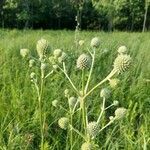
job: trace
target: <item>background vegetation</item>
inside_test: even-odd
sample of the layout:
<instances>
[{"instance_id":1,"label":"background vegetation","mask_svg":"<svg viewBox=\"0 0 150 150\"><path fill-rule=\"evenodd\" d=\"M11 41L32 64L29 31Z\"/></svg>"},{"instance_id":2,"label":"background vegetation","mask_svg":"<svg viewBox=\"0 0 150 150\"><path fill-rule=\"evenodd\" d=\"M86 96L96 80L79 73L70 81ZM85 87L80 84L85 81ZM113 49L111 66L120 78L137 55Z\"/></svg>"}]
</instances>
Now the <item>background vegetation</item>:
<instances>
[{"instance_id":1,"label":"background vegetation","mask_svg":"<svg viewBox=\"0 0 150 150\"><path fill-rule=\"evenodd\" d=\"M129 150L146 150L150 149L150 110L149 112L150 104L150 68L150 57L149 53L150 47L150 33L125 33L115 32L111 33L95 32L81 32L80 39L85 39L85 45L81 48L76 49L74 42L74 32L68 31L35 31L1 30L0 33L0 108L0 150L36 150L39 148L40 138L40 131L37 116L37 97L34 89L30 81L30 73L31 71L28 66L28 60L23 59L20 55L20 48L29 48L32 54L36 56L36 43L39 38L42 37L48 40L52 49L61 48L69 55L68 64L67 62L71 78L76 81L75 84L80 86L80 73L76 69L76 60L82 52L86 52L91 39L95 36L100 37L101 42L101 46L97 51L96 62L92 79L93 84L105 77L112 68L113 61L116 56L118 47L125 44L128 48L134 63L130 70L121 76L120 77L121 82L120 86L112 91L112 96L107 102L106 106L113 102L113 100L119 100L120 105L128 109L128 114L123 120L112 125L97 137L97 142L101 147L101 149L116 150L124 149ZM54 108L51 103L53 99L58 99L63 106L67 108L67 103L63 93L65 88L71 89L63 74L58 72L47 80L44 95L44 109L47 114L45 132L47 143L51 146L50 150L68 150L67 132L59 128L57 122L60 117L65 113L63 110ZM91 96L88 100L90 106L90 111L91 121L97 118L100 107L101 100L99 97L100 87ZM82 143L81 139L75 134L74 135L76 140L74 140L75 150L79 150ZM114 113L115 107L104 115L109 116ZM79 119L73 118L76 125L80 124ZM103 117L102 124L107 121ZM48 54L51 55L52 51Z\"/></svg>"},{"instance_id":2,"label":"background vegetation","mask_svg":"<svg viewBox=\"0 0 150 150\"><path fill-rule=\"evenodd\" d=\"M77 14L77 9L81 11L81 29L112 30L124 30L137 31L135 30L141 31L150 28L150 6L149 8L150 0L22 0L0 0L0 27L9 28L32 28L37 29L35 28L52 29L74 29L76 24L75 17Z\"/></svg>"}]
</instances>

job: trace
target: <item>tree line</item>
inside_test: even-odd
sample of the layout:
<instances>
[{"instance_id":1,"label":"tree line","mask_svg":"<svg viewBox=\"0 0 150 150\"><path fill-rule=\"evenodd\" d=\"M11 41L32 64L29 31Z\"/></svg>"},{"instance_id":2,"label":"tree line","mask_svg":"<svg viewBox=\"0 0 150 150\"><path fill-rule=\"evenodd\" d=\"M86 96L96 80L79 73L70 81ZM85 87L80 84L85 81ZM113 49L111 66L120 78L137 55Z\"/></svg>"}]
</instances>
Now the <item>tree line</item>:
<instances>
[{"instance_id":1,"label":"tree line","mask_svg":"<svg viewBox=\"0 0 150 150\"><path fill-rule=\"evenodd\" d=\"M38 28L49 29L74 29L78 24L80 29L104 30L108 31L117 30L141 31L143 31L150 29L150 0L0 0L0 28L17 28L21 29L26 28L40 29Z\"/></svg>"}]
</instances>

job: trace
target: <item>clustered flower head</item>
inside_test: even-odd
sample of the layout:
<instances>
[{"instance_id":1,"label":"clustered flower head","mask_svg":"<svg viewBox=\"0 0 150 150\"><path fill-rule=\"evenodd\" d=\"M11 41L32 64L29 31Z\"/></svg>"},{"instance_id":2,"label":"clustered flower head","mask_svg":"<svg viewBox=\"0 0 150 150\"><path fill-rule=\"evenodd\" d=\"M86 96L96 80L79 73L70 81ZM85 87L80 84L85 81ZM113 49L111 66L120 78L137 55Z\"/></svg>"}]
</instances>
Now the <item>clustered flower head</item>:
<instances>
[{"instance_id":1,"label":"clustered flower head","mask_svg":"<svg viewBox=\"0 0 150 150\"><path fill-rule=\"evenodd\" d=\"M39 58L42 59L44 55L45 54L48 47L48 41L42 38L43 39L40 39L37 43L36 47Z\"/></svg>"},{"instance_id":2,"label":"clustered flower head","mask_svg":"<svg viewBox=\"0 0 150 150\"><path fill-rule=\"evenodd\" d=\"M94 122L90 122L87 127L87 131L89 135L93 138L97 135L99 130L99 126L98 126L97 122L93 121Z\"/></svg>"},{"instance_id":3,"label":"clustered flower head","mask_svg":"<svg viewBox=\"0 0 150 150\"><path fill-rule=\"evenodd\" d=\"M132 60L130 56L130 55L125 54L123 55L118 55L114 62L114 70L117 71L118 75L119 74L125 71L130 67Z\"/></svg>"},{"instance_id":4,"label":"clustered flower head","mask_svg":"<svg viewBox=\"0 0 150 150\"><path fill-rule=\"evenodd\" d=\"M82 54L78 57L77 62L77 68L81 70L85 70L84 69L90 68L91 64L91 57L89 55L85 54Z\"/></svg>"},{"instance_id":5,"label":"clustered flower head","mask_svg":"<svg viewBox=\"0 0 150 150\"><path fill-rule=\"evenodd\" d=\"M96 37L92 39L91 42L91 47L96 48L98 48L100 45L100 41L98 37Z\"/></svg>"},{"instance_id":6,"label":"clustered flower head","mask_svg":"<svg viewBox=\"0 0 150 150\"><path fill-rule=\"evenodd\" d=\"M58 122L59 127L65 130L69 127L69 119L65 117L63 117L59 119Z\"/></svg>"},{"instance_id":7,"label":"clustered flower head","mask_svg":"<svg viewBox=\"0 0 150 150\"><path fill-rule=\"evenodd\" d=\"M122 107L118 108L115 110L115 117L116 119L120 119L124 117L126 115L127 111L127 109Z\"/></svg>"},{"instance_id":8,"label":"clustered flower head","mask_svg":"<svg viewBox=\"0 0 150 150\"><path fill-rule=\"evenodd\" d=\"M121 54L127 54L128 51L126 46L120 46L118 49L118 53Z\"/></svg>"},{"instance_id":9,"label":"clustered flower head","mask_svg":"<svg viewBox=\"0 0 150 150\"><path fill-rule=\"evenodd\" d=\"M57 107L59 103L58 100L53 100L52 102L52 106Z\"/></svg>"},{"instance_id":10,"label":"clustered flower head","mask_svg":"<svg viewBox=\"0 0 150 150\"><path fill-rule=\"evenodd\" d=\"M29 53L29 49L27 49L23 48L25 49L20 49L20 54L23 58L26 57Z\"/></svg>"},{"instance_id":11,"label":"clustered flower head","mask_svg":"<svg viewBox=\"0 0 150 150\"><path fill-rule=\"evenodd\" d=\"M103 88L100 93L100 97L105 98L109 98L110 97L110 93L111 93L109 89L107 88Z\"/></svg>"}]
</instances>

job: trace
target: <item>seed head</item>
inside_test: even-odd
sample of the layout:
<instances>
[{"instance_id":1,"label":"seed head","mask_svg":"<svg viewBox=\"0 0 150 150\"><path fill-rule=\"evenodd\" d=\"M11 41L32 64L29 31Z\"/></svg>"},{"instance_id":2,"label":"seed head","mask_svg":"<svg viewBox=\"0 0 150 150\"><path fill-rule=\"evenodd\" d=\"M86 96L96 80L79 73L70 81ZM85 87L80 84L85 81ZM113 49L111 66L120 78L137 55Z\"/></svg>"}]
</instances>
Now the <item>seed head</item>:
<instances>
[{"instance_id":1,"label":"seed head","mask_svg":"<svg viewBox=\"0 0 150 150\"><path fill-rule=\"evenodd\" d=\"M116 88L120 81L119 79L115 78L114 79L110 79L109 82L109 83L112 88Z\"/></svg>"},{"instance_id":2,"label":"seed head","mask_svg":"<svg viewBox=\"0 0 150 150\"><path fill-rule=\"evenodd\" d=\"M114 71L115 69L118 73L119 74L127 70L130 66L132 61L131 62L131 58L130 55L124 54L126 55L118 55L114 62Z\"/></svg>"},{"instance_id":3,"label":"seed head","mask_svg":"<svg viewBox=\"0 0 150 150\"><path fill-rule=\"evenodd\" d=\"M81 149L82 150L95 150L94 147L94 145L92 143L86 142L82 144Z\"/></svg>"},{"instance_id":4,"label":"seed head","mask_svg":"<svg viewBox=\"0 0 150 150\"><path fill-rule=\"evenodd\" d=\"M90 122L87 127L87 131L88 133L91 137L95 137L97 134L99 130L99 126L98 126L97 122L93 121L95 122Z\"/></svg>"},{"instance_id":5,"label":"seed head","mask_svg":"<svg viewBox=\"0 0 150 150\"><path fill-rule=\"evenodd\" d=\"M20 49L20 54L23 58L26 57L29 53L29 49Z\"/></svg>"},{"instance_id":6,"label":"seed head","mask_svg":"<svg viewBox=\"0 0 150 150\"><path fill-rule=\"evenodd\" d=\"M70 97L68 101L69 102L69 106L72 110L73 109L77 101L77 98L73 97Z\"/></svg>"},{"instance_id":7,"label":"seed head","mask_svg":"<svg viewBox=\"0 0 150 150\"><path fill-rule=\"evenodd\" d=\"M53 53L54 57L57 58L61 56L62 54L62 50L60 49L55 49Z\"/></svg>"},{"instance_id":8,"label":"seed head","mask_svg":"<svg viewBox=\"0 0 150 150\"><path fill-rule=\"evenodd\" d=\"M100 44L100 41L98 37L96 37L92 39L91 42L91 47L98 48Z\"/></svg>"},{"instance_id":9,"label":"seed head","mask_svg":"<svg viewBox=\"0 0 150 150\"><path fill-rule=\"evenodd\" d=\"M65 130L69 127L69 119L65 117L63 117L59 119L58 122L59 127Z\"/></svg>"},{"instance_id":10,"label":"seed head","mask_svg":"<svg viewBox=\"0 0 150 150\"><path fill-rule=\"evenodd\" d=\"M109 89L107 88L103 88L100 93L100 97L107 98L111 97L110 96L110 92L111 93Z\"/></svg>"},{"instance_id":11,"label":"seed head","mask_svg":"<svg viewBox=\"0 0 150 150\"><path fill-rule=\"evenodd\" d=\"M38 55L40 59L43 58L44 54L45 54L48 47L48 43L47 40L43 39L40 39L37 43L36 47Z\"/></svg>"},{"instance_id":12,"label":"seed head","mask_svg":"<svg viewBox=\"0 0 150 150\"><path fill-rule=\"evenodd\" d=\"M121 54L127 54L128 51L126 46L120 46L118 49L118 53Z\"/></svg>"},{"instance_id":13,"label":"seed head","mask_svg":"<svg viewBox=\"0 0 150 150\"><path fill-rule=\"evenodd\" d=\"M82 56L81 54L77 60L77 68L82 70L88 68L90 68L91 64L91 60L90 56L86 54L82 54Z\"/></svg>"},{"instance_id":14,"label":"seed head","mask_svg":"<svg viewBox=\"0 0 150 150\"><path fill-rule=\"evenodd\" d=\"M115 117L116 119L120 119L124 117L126 115L127 111L128 110L122 107L121 108L117 108L115 111Z\"/></svg>"}]
</instances>

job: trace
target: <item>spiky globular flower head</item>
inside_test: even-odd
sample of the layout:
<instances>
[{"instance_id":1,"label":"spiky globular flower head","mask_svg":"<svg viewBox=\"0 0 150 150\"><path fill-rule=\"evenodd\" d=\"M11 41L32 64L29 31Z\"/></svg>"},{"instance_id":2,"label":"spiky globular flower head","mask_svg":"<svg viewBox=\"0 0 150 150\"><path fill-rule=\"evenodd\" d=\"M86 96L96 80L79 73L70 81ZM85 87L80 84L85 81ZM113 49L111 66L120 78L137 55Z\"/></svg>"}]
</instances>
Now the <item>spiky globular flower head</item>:
<instances>
[{"instance_id":1,"label":"spiky globular flower head","mask_svg":"<svg viewBox=\"0 0 150 150\"><path fill-rule=\"evenodd\" d=\"M85 41L84 40L80 40L79 42L79 46L80 46L84 45Z\"/></svg>"},{"instance_id":2,"label":"spiky globular flower head","mask_svg":"<svg viewBox=\"0 0 150 150\"><path fill-rule=\"evenodd\" d=\"M33 67L34 63L35 65L35 61L36 60L33 59L29 60L29 67Z\"/></svg>"},{"instance_id":3,"label":"spiky globular flower head","mask_svg":"<svg viewBox=\"0 0 150 150\"><path fill-rule=\"evenodd\" d=\"M118 108L115 110L115 117L116 119L120 119L124 117L126 115L127 111L127 109L122 107Z\"/></svg>"},{"instance_id":4,"label":"spiky globular flower head","mask_svg":"<svg viewBox=\"0 0 150 150\"><path fill-rule=\"evenodd\" d=\"M97 122L93 121L94 122L90 122L87 127L87 131L89 135L93 138L96 136L99 130L99 126L98 126Z\"/></svg>"},{"instance_id":5,"label":"spiky globular flower head","mask_svg":"<svg viewBox=\"0 0 150 150\"><path fill-rule=\"evenodd\" d=\"M48 43L47 40L43 39L40 39L37 43L36 47L38 55L40 59L43 58L44 54L45 54L48 47Z\"/></svg>"},{"instance_id":6,"label":"spiky globular flower head","mask_svg":"<svg viewBox=\"0 0 150 150\"><path fill-rule=\"evenodd\" d=\"M20 49L20 54L23 58L26 57L29 53L29 49Z\"/></svg>"},{"instance_id":7,"label":"spiky globular flower head","mask_svg":"<svg viewBox=\"0 0 150 150\"><path fill-rule=\"evenodd\" d=\"M98 37L94 37L91 41L91 47L98 48L100 44L100 41Z\"/></svg>"},{"instance_id":8,"label":"spiky globular flower head","mask_svg":"<svg viewBox=\"0 0 150 150\"><path fill-rule=\"evenodd\" d=\"M55 49L53 53L54 57L57 58L61 56L62 54L62 50L60 49Z\"/></svg>"},{"instance_id":9,"label":"spiky globular flower head","mask_svg":"<svg viewBox=\"0 0 150 150\"><path fill-rule=\"evenodd\" d=\"M109 82L109 83L112 88L116 88L120 81L119 79L115 78L114 79L110 79Z\"/></svg>"},{"instance_id":10,"label":"spiky globular flower head","mask_svg":"<svg viewBox=\"0 0 150 150\"><path fill-rule=\"evenodd\" d=\"M120 103L116 100L114 100L113 103L114 106L118 106L119 104Z\"/></svg>"},{"instance_id":11,"label":"spiky globular flower head","mask_svg":"<svg viewBox=\"0 0 150 150\"><path fill-rule=\"evenodd\" d=\"M69 105L69 106L72 110L77 102L77 98L73 97L71 97L68 99Z\"/></svg>"},{"instance_id":12,"label":"spiky globular flower head","mask_svg":"<svg viewBox=\"0 0 150 150\"><path fill-rule=\"evenodd\" d=\"M54 56L50 56L49 59L50 63L53 65L57 64L56 63L56 58L55 60Z\"/></svg>"},{"instance_id":13,"label":"spiky globular flower head","mask_svg":"<svg viewBox=\"0 0 150 150\"><path fill-rule=\"evenodd\" d=\"M109 118L110 121L113 121L114 119L113 115L112 117L111 115Z\"/></svg>"},{"instance_id":14,"label":"spiky globular flower head","mask_svg":"<svg viewBox=\"0 0 150 150\"><path fill-rule=\"evenodd\" d=\"M59 103L58 100L53 100L52 102L52 106L57 107Z\"/></svg>"},{"instance_id":15,"label":"spiky globular flower head","mask_svg":"<svg viewBox=\"0 0 150 150\"><path fill-rule=\"evenodd\" d=\"M103 88L100 93L100 97L105 98L109 98L110 97L110 93L111 93L109 89L107 88Z\"/></svg>"},{"instance_id":16,"label":"spiky globular flower head","mask_svg":"<svg viewBox=\"0 0 150 150\"><path fill-rule=\"evenodd\" d=\"M59 127L65 130L69 127L69 119L65 117L63 117L59 119L58 122Z\"/></svg>"},{"instance_id":17,"label":"spiky globular flower head","mask_svg":"<svg viewBox=\"0 0 150 150\"><path fill-rule=\"evenodd\" d=\"M82 70L88 68L90 68L91 64L91 59L89 55L85 54L82 54L78 57L77 62L77 68Z\"/></svg>"},{"instance_id":18,"label":"spiky globular flower head","mask_svg":"<svg viewBox=\"0 0 150 150\"><path fill-rule=\"evenodd\" d=\"M86 142L82 144L81 149L82 150L96 150L94 148L96 147L91 143L87 142Z\"/></svg>"},{"instance_id":19,"label":"spiky globular flower head","mask_svg":"<svg viewBox=\"0 0 150 150\"><path fill-rule=\"evenodd\" d=\"M118 75L119 74L125 71L130 67L132 60L130 56L130 55L125 54L123 55L118 55L114 62L114 70L117 71Z\"/></svg>"},{"instance_id":20,"label":"spiky globular flower head","mask_svg":"<svg viewBox=\"0 0 150 150\"><path fill-rule=\"evenodd\" d=\"M118 53L121 54L127 54L128 51L126 46L120 46L118 49Z\"/></svg>"},{"instance_id":21,"label":"spiky globular flower head","mask_svg":"<svg viewBox=\"0 0 150 150\"><path fill-rule=\"evenodd\" d=\"M65 97L68 97L69 95L69 89L65 89L64 93Z\"/></svg>"}]
</instances>

